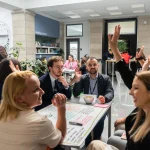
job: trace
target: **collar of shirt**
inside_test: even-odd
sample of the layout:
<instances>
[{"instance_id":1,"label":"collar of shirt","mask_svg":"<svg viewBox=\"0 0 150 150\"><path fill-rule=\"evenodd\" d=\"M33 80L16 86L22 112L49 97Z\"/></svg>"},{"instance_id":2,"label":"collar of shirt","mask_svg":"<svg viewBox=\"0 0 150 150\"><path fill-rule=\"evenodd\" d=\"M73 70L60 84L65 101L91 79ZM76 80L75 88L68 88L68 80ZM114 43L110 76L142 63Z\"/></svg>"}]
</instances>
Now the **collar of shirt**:
<instances>
[{"instance_id":1,"label":"collar of shirt","mask_svg":"<svg viewBox=\"0 0 150 150\"><path fill-rule=\"evenodd\" d=\"M96 80L98 77L98 72L96 76L94 79L90 77L90 73L89 75L89 78L93 80Z\"/></svg>"},{"instance_id":2,"label":"collar of shirt","mask_svg":"<svg viewBox=\"0 0 150 150\"><path fill-rule=\"evenodd\" d=\"M52 76L49 72L49 74L51 81L53 89L54 89L55 84L55 80L57 80L53 77Z\"/></svg>"}]
</instances>

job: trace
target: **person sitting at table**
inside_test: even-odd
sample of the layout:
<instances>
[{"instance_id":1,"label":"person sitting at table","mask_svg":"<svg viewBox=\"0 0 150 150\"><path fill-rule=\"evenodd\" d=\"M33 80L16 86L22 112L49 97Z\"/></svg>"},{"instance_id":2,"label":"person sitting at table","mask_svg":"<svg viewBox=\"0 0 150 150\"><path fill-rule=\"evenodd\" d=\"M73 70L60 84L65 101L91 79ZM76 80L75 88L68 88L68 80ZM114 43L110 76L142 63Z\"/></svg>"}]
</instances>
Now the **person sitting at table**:
<instances>
[{"instance_id":1,"label":"person sitting at table","mask_svg":"<svg viewBox=\"0 0 150 150\"><path fill-rule=\"evenodd\" d=\"M86 66L86 62L88 58L89 57L82 57L81 62L81 68L80 66L79 70L79 72L80 70L82 75L87 73Z\"/></svg>"},{"instance_id":2,"label":"person sitting at table","mask_svg":"<svg viewBox=\"0 0 150 150\"><path fill-rule=\"evenodd\" d=\"M5 48L2 46L0 46L0 63L5 57L6 59L8 55Z\"/></svg>"},{"instance_id":3,"label":"person sitting at table","mask_svg":"<svg viewBox=\"0 0 150 150\"><path fill-rule=\"evenodd\" d=\"M68 57L68 61L67 59L64 65L64 69L68 69L75 70L78 66L78 64L76 60L74 60L74 56L70 54Z\"/></svg>"},{"instance_id":4,"label":"person sitting at table","mask_svg":"<svg viewBox=\"0 0 150 150\"><path fill-rule=\"evenodd\" d=\"M15 66L16 68L17 66L17 69L21 70L21 66L18 60L14 58L7 58L3 59L0 63L0 99L1 101L2 91L3 85L6 78L9 74L13 72L13 71L10 67L10 60Z\"/></svg>"},{"instance_id":5,"label":"person sitting at table","mask_svg":"<svg viewBox=\"0 0 150 150\"><path fill-rule=\"evenodd\" d=\"M103 104L109 102L113 99L114 95L114 91L110 80L109 76L98 73L99 64L98 63L97 59L93 57L90 57L87 61L86 66L88 73L84 75L79 74L75 72L75 76L74 81L75 83L73 89L73 95L76 97L80 95L82 91L85 94L92 94L97 95L98 100ZM93 130L94 134L93 140L102 138L101 137L102 132L104 127L104 122L106 115L104 115L97 124ZM85 144L86 146L90 143L91 139L91 138L90 134L86 140Z\"/></svg>"},{"instance_id":6,"label":"person sitting at table","mask_svg":"<svg viewBox=\"0 0 150 150\"><path fill-rule=\"evenodd\" d=\"M62 142L66 134L66 105L65 107L66 100L66 96L62 94L57 94L53 97L52 101L53 105L57 108L58 116L55 127L50 120L45 116L40 115L39 113L34 111L34 107L42 104L42 96L44 92L40 87L40 83L38 78L33 72L29 71L17 71L10 74L5 80L2 93L3 97L0 107L0 146L2 150L46 150L46 147L54 148L55 147Z\"/></svg>"},{"instance_id":7,"label":"person sitting at table","mask_svg":"<svg viewBox=\"0 0 150 150\"><path fill-rule=\"evenodd\" d=\"M129 65L129 61L132 56L131 57L127 51L125 51L121 53L121 57L124 58L125 61L127 65Z\"/></svg>"},{"instance_id":8,"label":"person sitting at table","mask_svg":"<svg viewBox=\"0 0 150 150\"><path fill-rule=\"evenodd\" d=\"M137 150L146 149L146 144L147 146L149 145L150 135L150 131L149 131L145 129L150 129L145 126L146 123L147 125L149 124L145 122L149 121L146 119L148 118L146 109L143 107L149 107L150 99L149 101L148 94L150 91L149 87L150 85L150 73L149 71L138 73L140 74L135 75L135 79L131 71L125 64L124 60L121 57L119 51L117 47L117 41L119 37L120 33L120 26L116 26L115 29L114 35L113 36L109 35L108 38L113 52L117 62L116 65L117 70L119 71L124 82L126 86L130 89L131 89L130 93L133 97L135 100L135 104L137 108L133 111L135 113L131 113L126 119L125 125L127 140L127 148L128 150L132 149L132 150L136 149ZM136 58L140 58L144 48L143 45L140 51L136 53ZM138 60L142 66L144 62L144 59L142 58ZM139 118L139 116L142 111L142 114ZM137 99L137 95L139 93L138 97ZM142 93L141 95L140 97L140 93ZM142 130L143 128L143 132Z\"/></svg>"},{"instance_id":9,"label":"person sitting at table","mask_svg":"<svg viewBox=\"0 0 150 150\"><path fill-rule=\"evenodd\" d=\"M65 78L62 76L63 66L63 61L62 57L58 56L53 56L48 60L47 65L49 72L48 72L44 75L39 78L41 85L40 83L40 87L44 90L45 93L42 96L43 103L39 106L35 107L35 109L36 111L41 109L51 104L51 101L54 95L54 94L58 93L62 93L63 94L69 99L71 98L71 89Z\"/></svg>"}]
</instances>

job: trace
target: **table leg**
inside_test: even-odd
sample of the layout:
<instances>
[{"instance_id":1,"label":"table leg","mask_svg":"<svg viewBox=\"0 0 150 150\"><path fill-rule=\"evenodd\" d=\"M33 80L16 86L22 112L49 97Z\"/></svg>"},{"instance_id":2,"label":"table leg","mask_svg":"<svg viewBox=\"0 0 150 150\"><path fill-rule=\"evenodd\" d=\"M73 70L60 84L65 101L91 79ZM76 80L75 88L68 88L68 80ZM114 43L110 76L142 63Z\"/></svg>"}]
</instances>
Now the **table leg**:
<instances>
[{"instance_id":1,"label":"table leg","mask_svg":"<svg viewBox=\"0 0 150 150\"><path fill-rule=\"evenodd\" d=\"M107 76L107 61L105 61L105 73Z\"/></svg>"},{"instance_id":2,"label":"table leg","mask_svg":"<svg viewBox=\"0 0 150 150\"><path fill-rule=\"evenodd\" d=\"M108 110L108 139L111 135L111 105L110 108Z\"/></svg>"},{"instance_id":3,"label":"table leg","mask_svg":"<svg viewBox=\"0 0 150 150\"><path fill-rule=\"evenodd\" d=\"M112 85L113 87L114 79L114 62L112 62Z\"/></svg>"}]
</instances>

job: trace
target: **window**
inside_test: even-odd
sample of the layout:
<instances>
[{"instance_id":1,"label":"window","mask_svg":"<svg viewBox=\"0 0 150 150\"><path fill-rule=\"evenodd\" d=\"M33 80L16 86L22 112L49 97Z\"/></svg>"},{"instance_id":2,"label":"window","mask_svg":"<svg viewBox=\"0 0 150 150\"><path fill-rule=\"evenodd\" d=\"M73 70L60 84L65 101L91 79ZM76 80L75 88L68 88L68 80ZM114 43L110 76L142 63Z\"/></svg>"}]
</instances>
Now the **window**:
<instances>
[{"instance_id":1,"label":"window","mask_svg":"<svg viewBox=\"0 0 150 150\"><path fill-rule=\"evenodd\" d=\"M136 22L134 21L124 21L120 22L114 22L108 23L108 34L113 34L114 33L114 29L116 25L120 25L121 27L121 33L119 34L135 34L136 32Z\"/></svg>"},{"instance_id":2,"label":"window","mask_svg":"<svg viewBox=\"0 0 150 150\"><path fill-rule=\"evenodd\" d=\"M69 37L78 37L83 36L83 24L69 24L67 25L66 26L66 36Z\"/></svg>"}]
</instances>

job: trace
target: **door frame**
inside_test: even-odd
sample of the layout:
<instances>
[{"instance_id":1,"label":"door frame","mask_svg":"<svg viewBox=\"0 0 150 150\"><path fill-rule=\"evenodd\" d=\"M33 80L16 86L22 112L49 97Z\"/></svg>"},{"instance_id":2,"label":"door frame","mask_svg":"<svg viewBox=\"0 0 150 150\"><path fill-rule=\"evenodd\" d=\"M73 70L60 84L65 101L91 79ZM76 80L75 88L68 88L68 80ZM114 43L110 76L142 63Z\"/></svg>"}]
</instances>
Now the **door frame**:
<instances>
[{"instance_id":1,"label":"door frame","mask_svg":"<svg viewBox=\"0 0 150 150\"><path fill-rule=\"evenodd\" d=\"M69 54L70 56L70 52L69 49L70 51L69 43L75 41L77 41L78 45L78 58L76 59L80 60L80 38L72 38L70 39L66 39L66 59L67 61Z\"/></svg>"}]
</instances>

